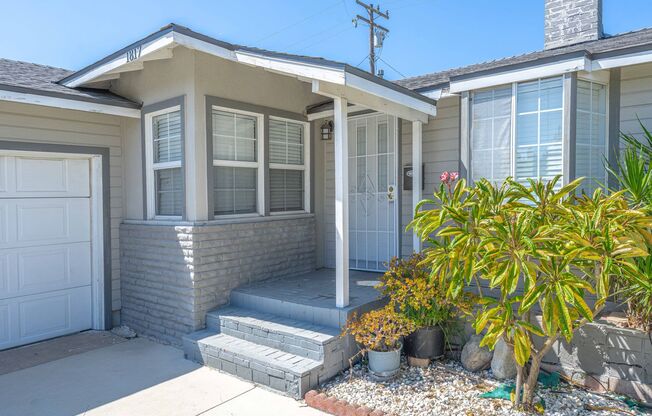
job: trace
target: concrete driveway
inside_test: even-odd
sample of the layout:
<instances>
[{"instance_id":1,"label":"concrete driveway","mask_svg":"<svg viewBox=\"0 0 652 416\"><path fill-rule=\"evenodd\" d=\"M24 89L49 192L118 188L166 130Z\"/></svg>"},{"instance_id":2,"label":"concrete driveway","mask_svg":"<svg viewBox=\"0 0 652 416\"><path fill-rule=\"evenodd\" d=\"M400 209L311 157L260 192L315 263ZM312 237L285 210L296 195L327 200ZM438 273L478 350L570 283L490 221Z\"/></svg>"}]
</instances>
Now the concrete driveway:
<instances>
[{"instance_id":1,"label":"concrete driveway","mask_svg":"<svg viewBox=\"0 0 652 416\"><path fill-rule=\"evenodd\" d=\"M144 339L136 339L61 359L0 376L0 412L3 416L18 415L123 415L154 416L179 415L263 415L267 414L312 416L325 414L290 398L279 395L223 373L203 367L184 359L181 351L172 347L160 345Z\"/></svg>"}]
</instances>

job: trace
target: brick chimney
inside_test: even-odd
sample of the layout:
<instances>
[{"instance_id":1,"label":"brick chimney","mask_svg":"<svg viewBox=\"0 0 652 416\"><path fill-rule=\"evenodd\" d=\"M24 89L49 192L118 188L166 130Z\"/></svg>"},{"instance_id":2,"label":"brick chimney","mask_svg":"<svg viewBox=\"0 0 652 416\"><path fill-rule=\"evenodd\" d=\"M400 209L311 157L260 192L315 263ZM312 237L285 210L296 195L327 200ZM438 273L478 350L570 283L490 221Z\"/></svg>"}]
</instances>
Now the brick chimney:
<instances>
[{"instance_id":1,"label":"brick chimney","mask_svg":"<svg viewBox=\"0 0 652 416\"><path fill-rule=\"evenodd\" d=\"M545 34L544 49L549 49L599 39L603 37L602 25L602 0L545 0Z\"/></svg>"}]
</instances>

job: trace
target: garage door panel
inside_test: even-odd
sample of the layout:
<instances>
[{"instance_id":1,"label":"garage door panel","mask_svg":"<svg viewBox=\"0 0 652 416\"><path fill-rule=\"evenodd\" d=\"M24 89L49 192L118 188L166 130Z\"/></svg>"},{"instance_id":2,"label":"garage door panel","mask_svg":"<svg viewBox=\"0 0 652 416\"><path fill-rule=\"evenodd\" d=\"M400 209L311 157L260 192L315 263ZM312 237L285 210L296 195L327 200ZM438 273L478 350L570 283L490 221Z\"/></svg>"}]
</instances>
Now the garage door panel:
<instances>
[{"instance_id":1,"label":"garage door panel","mask_svg":"<svg viewBox=\"0 0 652 416\"><path fill-rule=\"evenodd\" d=\"M0 236L5 236L0 241L0 248L9 247L24 247L42 245L90 241L91 232L90 225L90 200L86 198L53 198L49 199L0 199Z\"/></svg>"},{"instance_id":2,"label":"garage door panel","mask_svg":"<svg viewBox=\"0 0 652 416\"><path fill-rule=\"evenodd\" d=\"M0 337L0 349L38 341L90 328L91 324L91 286L86 286L78 288L23 297L0 300L0 335L5 334L4 338ZM5 320L1 319L3 312L9 317Z\"/></svg>"},{"instance_id":3,"label":"garage door panel","mask_svg":"<svg viewBox=\"0 0 652 416\"><path fill-rule=\"evenodd\" d=\"M10 322L9 305L0 305L0 349L2 349L3 345L7 345L11 342Z\"/></svg>"},{"instance_id":4,"label":"garage door panel","mask_svg":"<svg viewBox=\"0 0 652 416\"><path fill-rule=\"evenodd\" d=\"M90 193L90 162L86 159L47 158L37 157L17 157L5 156L0 158L0 172L0 196L21 198L32 197L40 198L59 197L88 197Z\"/></svg>"},{"instance_id":5,"label":"garage door panel","mask_svg":"<svg viewBox=\"0 0 652 416\"><path fill-rule=\"evenodd\" d=\"M74 157L68 158L42 153L0 154L0 350L92 328L92 273L90 183L90 160Z\"/></svg>"},{"instance_id":6,"label":"garage door panel","mask_svg":"<svg viewBox=\"0 0 652 416\"><path fill-rule=\"evenodd\" d=\"M17 253L17 292L18 296L91 284L90 243L76 243L78 244L49 246L24 249L19 249Z\"/></svg>"},{"instance_id":7,"label":"garage door panel","mask_svg":"<svg viewBox=\"0 0 652 416\"><path fill-rule=\"evenodd\" d=\"M8 158L5 156L0 156L0 195L1 195L6 193L8 189L7 180L7 173L8 161L7 163Z\"/></svg>"},{"instance_id":8,"label":"garage door panel","mask_svg":"<svg viewBox=\"0 0 652 416\"><path fill-rule=\"evenodd\" d=\"M11 264L12 257L4 249L0 254L0 299L7 297L11 289L13 282L10 280L15 280L15 278L12 278L13 273L11 273L12 269Z\"/></svg>"}]
</instances>

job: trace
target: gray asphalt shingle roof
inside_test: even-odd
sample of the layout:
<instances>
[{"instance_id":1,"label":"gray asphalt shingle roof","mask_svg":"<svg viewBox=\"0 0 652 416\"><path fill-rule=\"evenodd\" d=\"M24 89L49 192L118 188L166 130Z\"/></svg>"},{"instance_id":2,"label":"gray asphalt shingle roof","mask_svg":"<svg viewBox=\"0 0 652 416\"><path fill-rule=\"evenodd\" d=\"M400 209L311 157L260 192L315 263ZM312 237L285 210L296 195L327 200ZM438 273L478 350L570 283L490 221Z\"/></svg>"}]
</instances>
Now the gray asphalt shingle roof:
<instances>
[{"instance_id":1,"label":"gray asphalt shingle roof","mask_svg":"<svg viewBox=\"0 0 652 416\"><path fill-rule=\"evenodd\" d=\"M652 44L652 27L640 30L609 36L601 39L568 46L539 51L471 65L418 76L395 81L397 84L416 91L446 86L452 78L470 75L480 75L485 71L492 71L502 68L519 65L535 64L539 61L554 60L564 55L583 54L591 56L614 53L626 49L634 48Z\"/></svg>"},{"instance_id":2,"label":"gray asphalt shingle roof","mask_svg":"<svg viewBox=\"0 0 652 416\"><path fill-rule=\"evenodd\" d=\"M69 70L50 66L0 58L0 89L64 98L132 108L140 108L139 104L105 90L84 88L69 88L57 83L58 81L74 72Z\"/></svg>"}]
</instances>

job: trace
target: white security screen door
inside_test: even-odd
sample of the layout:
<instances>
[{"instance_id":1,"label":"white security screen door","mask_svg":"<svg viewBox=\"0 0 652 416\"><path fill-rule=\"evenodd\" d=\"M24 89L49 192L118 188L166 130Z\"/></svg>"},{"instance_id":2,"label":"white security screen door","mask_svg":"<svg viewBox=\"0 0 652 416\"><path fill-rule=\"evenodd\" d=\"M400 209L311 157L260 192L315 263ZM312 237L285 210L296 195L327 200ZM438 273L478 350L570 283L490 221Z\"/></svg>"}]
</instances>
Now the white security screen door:
<instances>
[{"instance_id":1,"label":"white security screen door","mask_svg":"<svg viewBox=\"0 0 652 416\"><path fill-rule=\"evenodd\" d=\"M75 158L0 154L0 350L92 328L91 258L90 160Z\"/></svg>"},{"instance_id":2,"label":"white security screen door","mask_svg":"<svg viewBox=\"0 0 652 416\"><path fill-rule=\"evenodd\" d=\"M375 271L385 271L390 258L397 255L397 209L398 205L396 156L397 142L397 133L396 118L381 114L348 118L349 162L349 244L350 268L355 269Z\"/></svg>"}]
</instances>

